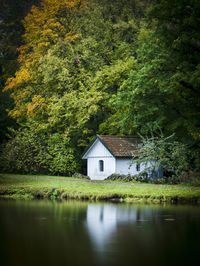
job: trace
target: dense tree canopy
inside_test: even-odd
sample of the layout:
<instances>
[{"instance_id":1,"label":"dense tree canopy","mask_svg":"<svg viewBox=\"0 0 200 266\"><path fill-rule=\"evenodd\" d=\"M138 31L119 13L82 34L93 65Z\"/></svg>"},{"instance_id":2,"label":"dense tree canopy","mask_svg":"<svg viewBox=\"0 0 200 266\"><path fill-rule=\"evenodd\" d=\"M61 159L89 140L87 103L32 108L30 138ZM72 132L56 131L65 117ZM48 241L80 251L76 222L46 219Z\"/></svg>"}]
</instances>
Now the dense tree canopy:
<instances>
[{"instance_id":1,"label":"dense tree canopy","mask_svg":"<svg viewBox=\"0 0 200 266\"><path fill-rule=\"evenodd\" d=\"M199 1L187 1L187 6L185 1L156 1L150 9L148 13L148 20L154 19L150 29L141 29L141 33L143 40L137 52L138 69L132 70L128 78L123 84L115 102L117 109L123 109L121 116L123 122L122 129L125 132L129 131L133 133L139 130L146 133L148 129L147 125L158 123L168 134L175 132L178 138L187 142L200 141L199 129L200 125L200 84L199 80L200 58L200 48L199 44L200 36L200 32L198 28L198 14L200 10Z\"/></svg>"},{"instance_id":2,"label":"dense tree canopy","mask_svg":"<svg viewBox=\"0 0 200 266\"><path fill-rule=\"evenodd\" d=\"M9 115L21 125L19 131L15 131L14 135L8 145L18 146L6 161L14 160L20 146L19 135L24 139L24 143L28 143L28 131L32 140L32 149L38 151L33 154L35 166L19 168L36 172L42 169L48 172L48 168L50 164L54 165L53 156L49 156L50 161L43 166L35 163L44 157L36 157L43 141L47 154L55 154L60 148L60 157L65 158L67 168L61 163L59 169L50 171L58 174L70 173L79 169L81 152L91 138L97 133L106 134L122 134L126 135L149 134L148 125L152 126L159 124L166 136L175 133L178 140L189 144L196 153L199 151L200 106L200 39L199 20L198 16L200 9L199 1L165 0L161 1L123 0L48 0L36 1L30 0L27 8L17 18L22 29L18 35L16 43L12 40L14 54L14 69L7 71L4 64L3 81L7 80L4 90L11 95L15 105L9 104ZM1 49L5 49L7 40L5 31L0 28L0 34L5 36ZM1 60L5 60L7 56L1 56ZM27 157L25 152L20 158ZM10 16L14 20L16 14ZM73 167L69 168L73 159ZM15 62L18 53L18 63ZM20 0L18 4L24 3Z\"/></svg>"},{"instance_id":3,"label":"dense tree canopy","mask_svg":"<svg viewBox=\"0 0 200 266\"><path fill-rule=\"evenodd\" d=\"M5 86L6 80L13 75L18 68L19 65L17 61L18 53L17 49L22 43L22 35L24 31L24 28L21 21L30 9L33 4L36 4L40 1L36 0L17 0L19 1L11 0L1 0L0 15L0 143L6 140L7 128L10 127L16 127L16 123L12 118L7 115L6 109L13 107L13 102L10 97L10 92L3 93L2 91Z\"/></svg>"},{"instance_id":4,"label":"dense tree canopy","mask_svg":"<svg viewBox=\"0 0 200 266\"><path fill-rule=\"evenodd\" d=\"M77 37L73 32L74 18L85 1L77 0L72 1L64 0L65 1L57 0L58 1L50 0L43 0L40 7L34 6L32 7L30 13L25 17L24 21L25 33L23 37L24 39L24 45L20 46L19 51L20 53L18 59L20 66L19 70L15 73L15 77L9 78L5 90L12 90L12 96L15 102L15 108L10 113L11 116L19 120L23 120L28 115L29 117L30 110L35 110L36 113L41 112L48 109L49 98L51 97L51 93L45 91L43 87L40 83L41 77L39 70L40 58L45 55L50 47L55 44L61 39L65 40L67 42L73 41Z\"/></svg>"}]
</instances>

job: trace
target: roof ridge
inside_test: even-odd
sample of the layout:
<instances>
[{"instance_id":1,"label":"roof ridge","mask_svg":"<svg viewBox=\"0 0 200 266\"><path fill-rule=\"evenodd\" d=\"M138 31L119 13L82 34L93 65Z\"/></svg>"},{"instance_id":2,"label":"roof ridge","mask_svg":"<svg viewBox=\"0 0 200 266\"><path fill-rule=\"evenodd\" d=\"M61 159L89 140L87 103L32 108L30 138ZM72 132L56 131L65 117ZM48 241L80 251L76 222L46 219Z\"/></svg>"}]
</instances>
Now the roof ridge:
<instances>
[{"instance_id":1,"label":"roof ridge","mask_svg":"<svg viewBox=\"0 0 200 266\"><path fill-rule=\"evenodd\" d=\"M126 136L112 135L97 135L101 137L101 136L110 137L115 137L128 138L141 138L138 136Z\"/></svg>"}]
</instances>

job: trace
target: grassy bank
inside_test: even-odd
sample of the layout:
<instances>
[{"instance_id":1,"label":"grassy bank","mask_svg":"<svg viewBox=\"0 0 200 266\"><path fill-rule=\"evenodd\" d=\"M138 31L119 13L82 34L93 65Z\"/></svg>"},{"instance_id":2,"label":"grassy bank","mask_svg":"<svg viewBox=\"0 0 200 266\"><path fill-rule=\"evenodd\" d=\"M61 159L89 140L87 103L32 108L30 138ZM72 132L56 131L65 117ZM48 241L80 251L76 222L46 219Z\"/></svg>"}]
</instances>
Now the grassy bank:
<instances>
[{"instance_id":1,"label":"grassy bank","mask_svg":"<svg viewBox=\"0 0 200 266\"><path fill-rule=\"evenodd\" d=\"M39 176L23 176L0 175L0 196L6 198L13 198L30 199L39 198L62 199L95 200L93 201L102 200L133 202L137 201L152 202L170 202L172 203L177 202L181 203L183 202L200 203L200 188L157 185L149 185L135 184L131 186L120 184L104 184L100 182L96 183L90 181L82 180L84 182L77 182L77 179L73 179L67 180L67 178L59 178L59 177L48 179L51 177Z\"/></svg>"}]
</instances>

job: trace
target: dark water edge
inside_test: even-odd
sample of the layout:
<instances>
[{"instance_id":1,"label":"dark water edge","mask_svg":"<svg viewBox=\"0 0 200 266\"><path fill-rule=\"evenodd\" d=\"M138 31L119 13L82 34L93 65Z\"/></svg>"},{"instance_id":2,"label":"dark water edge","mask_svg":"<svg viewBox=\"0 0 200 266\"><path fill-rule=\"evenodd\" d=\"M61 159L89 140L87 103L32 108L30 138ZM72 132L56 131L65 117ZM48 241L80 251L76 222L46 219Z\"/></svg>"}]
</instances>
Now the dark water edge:
<instances>
[{"instance_id":1,"label":"dark water edge","mask_svg":"<svg viewBox=\"0 0 200 266\"><path fill-rule=\"evenodd\" d=\"M61 265L73 266L80 265L148 265L152 266L179 265L196 265L197 258L199 257L200 235L200 207L196 205L171 205L165 204L159 205L99 203L72 201L56 201L42 200L24 201L0 200L0 255L1 261L0 265L4 266Z\"/></svg>"},{"instance_id":2,"label":"dark water edge","mask_svg":"<svg viewBox=\"0 0 200 266\"><path fill-rule=\"evenodd\" d=\"M56 190L57 195L55 196L55 189L49 191L44 194L36 191L29 193L24 192L24 189L20 190L13 189L13 191L8 191L4 192L0 191L0 200L53 200L62 201L69 200L93 202L117 203L121 203L140 204L140 203L147 204L169 204L173 205L173 204L177 205L177 204L181 205L185 204L194 205L200 205L200 196L193 196L177 195L173 196L165 195L160 196L156 195L151 196L151 192L149 195L127 196L126 194L122 195L115 194L99 195L101 196L93 195L78 195L80 194L71 195L65 194L64 196L60 196L59 191L60 190Z\"/></svg>"}]
</instances>

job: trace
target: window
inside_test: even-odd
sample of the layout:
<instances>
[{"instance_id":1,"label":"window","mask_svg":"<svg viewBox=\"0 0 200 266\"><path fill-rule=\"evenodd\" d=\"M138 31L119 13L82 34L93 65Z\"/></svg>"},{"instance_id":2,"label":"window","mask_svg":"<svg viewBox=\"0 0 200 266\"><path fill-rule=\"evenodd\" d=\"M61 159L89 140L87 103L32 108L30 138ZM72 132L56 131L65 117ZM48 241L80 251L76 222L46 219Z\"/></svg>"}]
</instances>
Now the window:
<instances>
[{"instance_id":1,"label":"window","mask_svg":"<svg viewBox=\"0 0 200 266\"><path fill-rule=\"evenodd\" d=\"M103 160L99 160L99 168L100 172L103 172L104 170L104 161Z\"/></svg>"},{"instance_id":2,"label":"window","mask_svg":"<svg viewBox=\"0 0 200 266\"><path fill-rule=\"evenodd\" d=\"M140 164L136 164L136 170L139 171L140 171Z\"/></svg>"}]
</instances>

